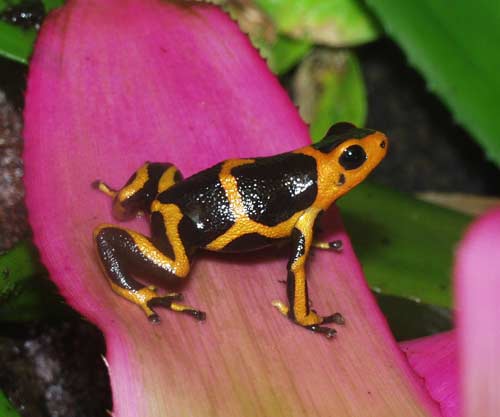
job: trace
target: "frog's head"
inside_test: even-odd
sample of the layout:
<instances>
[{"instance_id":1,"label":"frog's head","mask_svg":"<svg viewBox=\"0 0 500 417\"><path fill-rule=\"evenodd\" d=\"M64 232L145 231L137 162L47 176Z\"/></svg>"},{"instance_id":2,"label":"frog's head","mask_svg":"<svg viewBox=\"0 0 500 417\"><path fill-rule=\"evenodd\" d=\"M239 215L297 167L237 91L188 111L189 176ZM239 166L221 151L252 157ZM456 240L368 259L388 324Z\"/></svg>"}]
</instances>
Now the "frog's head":
<instances>
[{"instance_id":1,"label":"frog's head","mask_svg":"<svg viewBox=\"0 0 500 417\"><path fill-rule=\"evenodd\" d=\"M316 143L313 147L325 154L328 159L328 173L325 175L335 180L336 198L340 197L365 179L370 173L381 161L386 155L388 148L388 139L383 133L368 129L358 128L349 123L343 122L334 125L329 129L325 136L320 142Z\"/></svg>"}]
</instances>

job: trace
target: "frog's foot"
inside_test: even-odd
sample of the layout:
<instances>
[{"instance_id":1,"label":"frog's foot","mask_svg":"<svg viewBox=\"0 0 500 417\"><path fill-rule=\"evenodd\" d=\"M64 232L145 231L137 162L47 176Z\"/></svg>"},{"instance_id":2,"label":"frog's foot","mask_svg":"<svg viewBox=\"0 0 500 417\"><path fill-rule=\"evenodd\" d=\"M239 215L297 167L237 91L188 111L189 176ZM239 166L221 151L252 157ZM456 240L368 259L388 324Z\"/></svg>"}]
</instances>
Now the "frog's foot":
<instances>
[{"instance_id":1,"label":"frog's foot","mask_svg":"<svg viewBox=\"0 0 500 417\"><path fill-rule=\"evenodd\" d=\"M320 333L324 334L327 338L331 338L336 335L337 331L335 329L320 325L316 324L312 325L303 326L314 332ZM338 312L328 316L319 317L323 320L319 324L325 324L332 323L341 325L345 325L345 318Z\"/></svg>"},{"instance_id":2,"label":"frog's foot","mask_svg":"<svg viewBox=\"0 0 500 417\"><path fill-rule=\"evenodd\" d=\"M103 182L104 181L97 180L91 183L92 187L100 191L110 197L113 198L117 195L117 190L113 189Z\"/></svg>"},{"instance_id":3,"label":"frog's foot","mask_svg":"<svg viewBox=\"0 0 500 417\"><path fill-rule=\"evenodd\" d=\"M132 290L121 287L111 282L112 289L123 297L137 305L144 311L150 321L157 322L159 318L149 304L156 299L164 299L163 303L167 303L167 299L171 303L182 299L182 294L176 293L169 293L163 296L158 296L155 286L150 286Z\"/></svg>"},{"instance_id":4,"label":"frog's foot","mask_svg":"<svg viewBox=\"0 0 500 417\"><path fill-rule=\"evenodd\" d=\"M123 297L137 305L144 311L149 320L154 323L158 323L160 320L158 314L152 309L155 307L162 307L167 308L173 311L185 313L190 315L199 320L205 320L205 313L179 303L176 301L181 301L183 298L182 294L178 293L169 293L160 296L157 294L156 287L152 286L144 287L137 290L124 289L111 282L112 289Z\"/></svg>"},{"instance_id":5,"label":"frog's foot","mask_svg":"<svg viewBox=\"0 0 500 417\"><path fill-rule=\"evenodd\" d=\"M324 242L316 241L312 243L313 247L323 249L332 249L336 251L337 252L341 252L343 247L343 243L342 240L336 240L328 242Z\"/></svg>"},{"instance_id":6,"label":"frog's foot","mask_svg":"<svg viewBox=\"0 0 500 417\"><path fill-rule=\"evenodd\" d=\"M291 318L288 306L284 303L280 301L273 301L272 304L280 313L289 318L295 323L312 331L323 334L328 338L332 338L338 332L334 329L322 325L332 323L341 325L345 324L345 319L339 312L328 316L320 316L313 310L310 311L308 315L300 319L296 318Z\"/></svg>"},{"instance_id":7,"label":"frog's foot","mask_svg":"<svg viewBox=\"0 0 500 417\"><path fill-rule=\"evenodd\" d=\"M187 314L200 321L204 321L206 317L206 313L202 311L193 308L176 302L182 300L182 294L176 293L172 293L164 296L156 296L152 298L147 302L147 306L152 313L153 314L148 314L148 318L151 322L156 323L160 322L160 319L158 315L153 309L153 307L163 307L169 309L173 311L182 313Z\"/></svg>"}]
</instances>

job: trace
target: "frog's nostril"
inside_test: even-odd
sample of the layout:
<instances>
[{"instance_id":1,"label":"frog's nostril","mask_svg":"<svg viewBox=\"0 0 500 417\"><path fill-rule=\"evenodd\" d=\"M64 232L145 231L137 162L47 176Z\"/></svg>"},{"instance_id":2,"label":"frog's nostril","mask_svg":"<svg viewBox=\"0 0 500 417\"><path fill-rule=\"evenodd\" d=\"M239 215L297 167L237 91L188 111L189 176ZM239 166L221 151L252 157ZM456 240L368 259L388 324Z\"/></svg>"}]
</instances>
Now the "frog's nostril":
<instances>
[{"instance_id":1,"label":"frog's nostril","mask_svg":"<svg viewBox=\"0 0 500 417\"><path fill-rule=\"evenodd\" d=\"M386 146L386 141L384 140L380 143L380 146L383 150Z\"/></svg>"}]
</instances>

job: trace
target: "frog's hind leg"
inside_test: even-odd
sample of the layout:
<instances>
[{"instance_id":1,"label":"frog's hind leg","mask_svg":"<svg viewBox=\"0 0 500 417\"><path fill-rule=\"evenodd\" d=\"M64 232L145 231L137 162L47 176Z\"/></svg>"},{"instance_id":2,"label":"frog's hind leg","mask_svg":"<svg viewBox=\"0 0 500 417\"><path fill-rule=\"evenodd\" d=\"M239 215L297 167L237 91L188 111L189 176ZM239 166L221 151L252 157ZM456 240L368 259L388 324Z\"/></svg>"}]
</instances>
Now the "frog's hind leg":
<instances>
[{"instance_id":1,"label":"frog's hind leg","mask_svg":"<svg viewBox=\"0 0 500 417\"><path fill-rule=\"evenodd\" d=\"M205 313L177 302L183 297L179 294L175 293L159 296L154 287L144 285L135 280L132 275L149 276L159 278L173 277L183 278L188 275L190 267L188 258L183 247L177 246L173 251L173 257L167 256L156 247L148 237L128 229L107 225L102 225L94 230L94 236L101 265L113 290L121 296L141 307L151 322L159 322L159 317L152 308L159 306L167 308L171 310L188 314L199 320L205 320Z\"/></svg>"},{"instance_id":2,"label":"frog's hind leg","mask_svg":"<svg viewBox=\"0 0 500 417\"><path fill-rule=\"evenodd\" d=\"M92 186L113 199L113 216L119 220L126 220L134 218L140 212L148 212L151 204L157 194L166 190L176 183L182 180L182 174L173 164L167 163L158 163L146 162L133 174L122 188L115 190L101 180L93 181Z\"/></svg>"}]
</instances>

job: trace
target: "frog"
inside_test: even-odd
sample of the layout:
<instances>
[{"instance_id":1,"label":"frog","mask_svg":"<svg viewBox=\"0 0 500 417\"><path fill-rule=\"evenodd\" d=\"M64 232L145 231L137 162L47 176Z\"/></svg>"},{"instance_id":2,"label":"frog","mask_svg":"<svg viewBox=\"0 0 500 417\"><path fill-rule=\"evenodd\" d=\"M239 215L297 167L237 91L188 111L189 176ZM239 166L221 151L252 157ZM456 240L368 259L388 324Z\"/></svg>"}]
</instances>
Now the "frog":
<instances>
[{"instance_id":1,"label":"frog","mask_svg":"<svg viewBox=\"0 0 500 417\"><path fill-rule=\"evenodd\" d=\"M189 315L200 321L205 320L206 314L201 310L182 303L183 295L177 292L167 292L160 295L156 287L139 282L136 278L183 282L188 277L194 255L201 250L226 253L234 253L254 251L285 242L291 246L291 253L287 266L286 291L287 301L272 301L272 305L293 323L331 338L337 331L327 324L345 324L345 319L339 312L322 316L311 308L306 282L306 263L311 247L341 249L341 241L318 242L314 239L318 219L335 201L364 180L386 155L388 147L388 137L379 131L359 127L347 122L340 122L331 126L320 141L292 151L264 157L228 159L186 178L174 164L167 162L145 162L128 180L122 188L114 189L101 180L94 181L93 186L111 198L113 217L119 221L130 220L141 214L148 217L150 225L150 236L114 224L102 224L94 229L94 241L99 263L113 291L141 308L151 323L158 323L161 319L155 308L159 307Z\"/></svg>"}]
</instances>

